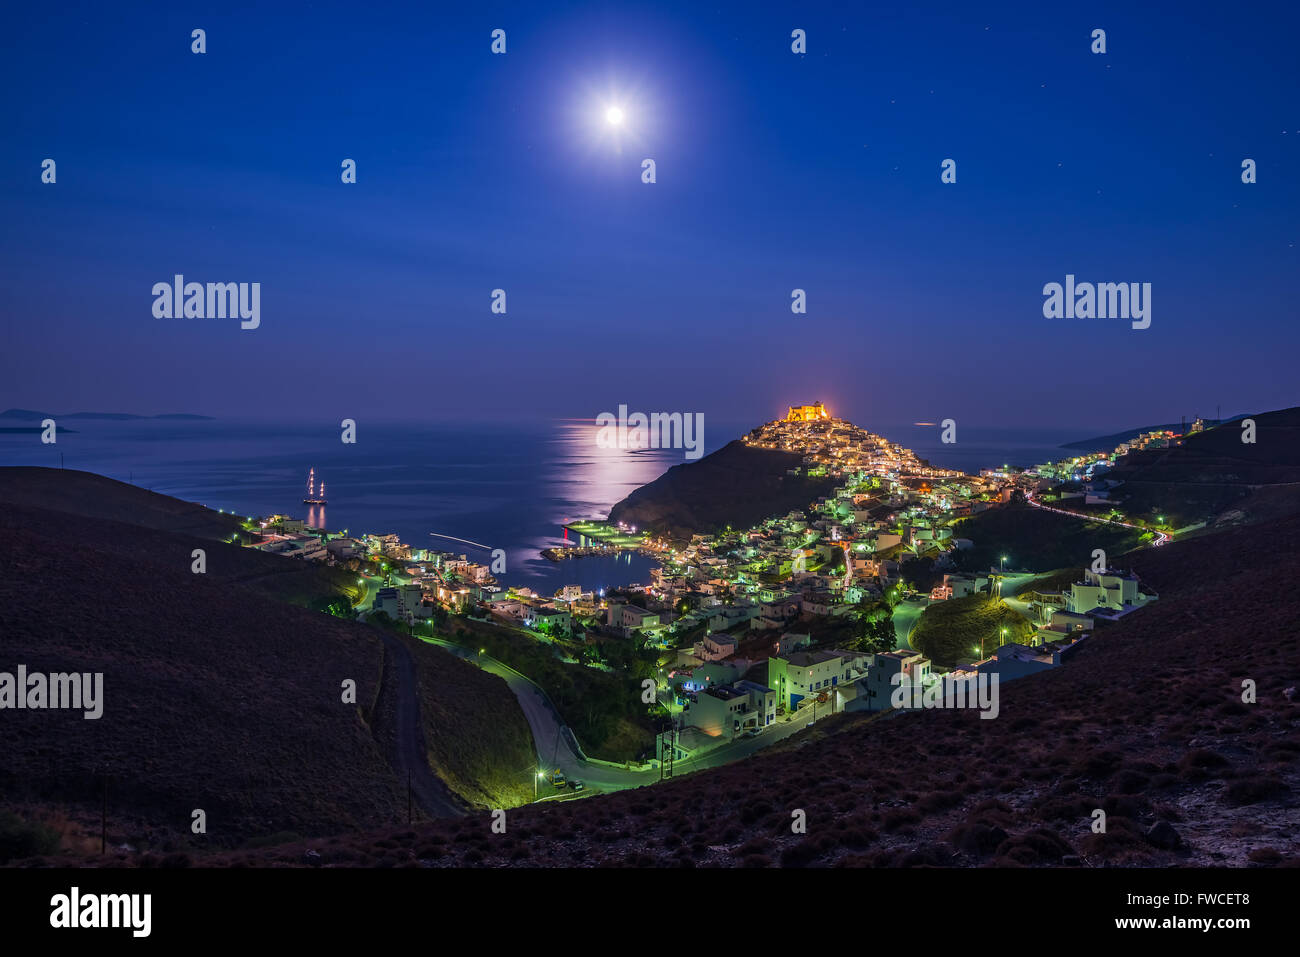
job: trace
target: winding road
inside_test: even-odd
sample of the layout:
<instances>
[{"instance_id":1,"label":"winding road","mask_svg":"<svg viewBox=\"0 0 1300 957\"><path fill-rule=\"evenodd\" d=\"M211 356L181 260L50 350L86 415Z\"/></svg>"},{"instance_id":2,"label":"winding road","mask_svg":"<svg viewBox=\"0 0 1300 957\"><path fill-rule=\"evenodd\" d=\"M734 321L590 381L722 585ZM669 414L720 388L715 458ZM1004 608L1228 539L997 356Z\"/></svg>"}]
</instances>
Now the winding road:
<instances>
[{"instance_id":1,"label":"winding road","mask_svg":"<svg viewBox=\"0 0 1300 957\"><path fill-rule=\"evenodd\" d=\"M1098 516L1088 515L1044 505L1036 500L1031 492L1026 492L1026 499L1030 505L1039 508L1062 515L1086 521L1109 524L1142 531L1153 531L1156 536L1150 547L1162 546L1172 540L1172 536L1161 531Z\"/></svg>"},{"instance_id":2,"label":"winding road","mask_svg":"<svg viewBox=\"0 0 1300 957\"><path fill-rule=\"evenodd\" d=\"M575 738L541 688L528 678L501 661L441 638L417 636L421 640L438 646L502 678L515 694L533 733L539 769L562 771L567 778L581 780L586 787L586 795L659 783L659 767L649 765L639 770L588 759L582 754ZM674 775L726 765L791 736L806 728L812 720L812 711L800 711L791 721L779 720L751 738L739 738L704 753L675 763ZM825 707L818 709L817 720L830 715Z\"/></svg>"}]
</instances>

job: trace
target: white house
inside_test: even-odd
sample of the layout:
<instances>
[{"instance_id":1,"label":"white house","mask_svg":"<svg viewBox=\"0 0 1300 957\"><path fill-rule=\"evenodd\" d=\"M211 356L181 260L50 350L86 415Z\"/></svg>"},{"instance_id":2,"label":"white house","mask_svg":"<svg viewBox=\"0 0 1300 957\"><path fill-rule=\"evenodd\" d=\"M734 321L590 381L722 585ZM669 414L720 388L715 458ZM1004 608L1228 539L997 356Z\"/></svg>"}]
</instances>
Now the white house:
<instances>
[{"instance_id":1,"label":"white house","mask_svg":"<svg viewBox=\"0 0 1300 957\"><path fill-rule=\"evenodd\" d=\"M1109 612L1122 611L1144 605L1148 599L1140 590L1136 575L1113 572L1099 574L1089 569L1084 572L1084 581L1072 584L1067 604L1068 610L1076 614L1088 614L1099 608Z\"/></svg>"},{"instance_id":2,"label":"white house","mask_svg":"<svg viewBox=\"0 0 1300 957\"><path fill-rule=\"evenodd\" d=\"M892 707L891 698L897 688L918 685L924 688L935 680L931 672L931 661L923 655L913 651L894 651L873 655L864 684L866 692L857 699L854 710L884 710Z\"/></svg>"}]
</instances>

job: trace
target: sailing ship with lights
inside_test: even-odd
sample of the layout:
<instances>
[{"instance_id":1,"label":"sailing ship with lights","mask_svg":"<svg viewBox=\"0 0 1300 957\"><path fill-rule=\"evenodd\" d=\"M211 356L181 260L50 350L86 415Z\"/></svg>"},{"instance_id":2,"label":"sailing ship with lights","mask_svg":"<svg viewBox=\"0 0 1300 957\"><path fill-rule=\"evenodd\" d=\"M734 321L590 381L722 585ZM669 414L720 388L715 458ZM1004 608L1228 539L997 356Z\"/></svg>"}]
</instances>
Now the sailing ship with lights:
<instances>
[{"instance_id":1,"label":"sailing ship with lights","mask_svg":"<svg viewBox=\"0 0 1300 957\"><path fill-rule=\"evenodd\" d=\"M325 484L323 479L317 491L315 480L313 467L309 472L307 496L302 500L303 504L314 505L326 505L327 501L325 495Z\"/></svg>"}]
</instances>

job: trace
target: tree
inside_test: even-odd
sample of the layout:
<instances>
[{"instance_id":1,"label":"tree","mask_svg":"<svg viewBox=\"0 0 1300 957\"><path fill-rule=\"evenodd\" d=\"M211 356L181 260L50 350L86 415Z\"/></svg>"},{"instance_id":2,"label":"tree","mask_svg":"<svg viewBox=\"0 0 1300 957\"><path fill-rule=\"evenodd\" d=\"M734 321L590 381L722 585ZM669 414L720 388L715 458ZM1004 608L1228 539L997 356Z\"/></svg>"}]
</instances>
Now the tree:
<instances>
[{"instance_id":1,"label":"tree","mask_svg":"<svg viewBox=\"0 0 1300 957\"><path fill-rule=\"evenodd\" d=\"M901 564L900 571L904 581L920 592L930 592L942 579L942 573L936 570L934 559L926 557L909 559Z\"/></svg>"},{"instance_id":2,"label":"tree","mask_svg":"<svg viewBox=\"0 0 1300 957\"><path fill-rule=\"evenodd\" d=\"M870 618L865 624L862 639L862 649L877 654L895 650L897 641L895 629L891 614Z\"/></svg>"},{"instance_id":3,"label":"tree","mask_svg":"<svg viewBox=\"0 0 1300 957\"><path fill-rule=\"evenodd\" d=\"M856 615L860 628L858 635L851 642L853 649L875 654L896 650L896 634L892 618L892 612L887 604L882 602L876 604Z\"/></svg>"}]
</instances>

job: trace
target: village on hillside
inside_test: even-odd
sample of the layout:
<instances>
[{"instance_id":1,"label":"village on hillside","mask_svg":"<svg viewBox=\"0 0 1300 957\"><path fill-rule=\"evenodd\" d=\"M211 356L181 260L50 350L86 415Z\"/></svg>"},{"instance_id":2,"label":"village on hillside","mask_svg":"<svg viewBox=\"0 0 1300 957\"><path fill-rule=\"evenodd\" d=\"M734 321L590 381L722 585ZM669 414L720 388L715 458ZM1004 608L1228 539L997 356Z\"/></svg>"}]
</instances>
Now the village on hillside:
<instances>
[{"instance_id":1,"label":"village on hillside","mask_svg":"<svg viewBox=\"0 0 1300 957\"><path fill-rule=\"evenodd\" d=\"M745 445L800 455L790 475L835 480L834 490L797 509L747 528L693 534L685 541L596 520L573 524L584 533L566 546L580 554L635 547L658 560L649 580L594 593L569 584L549 596L498 581L491 566L453 552L411 546L393 534L337 534L284 515L246 521L243 542L251 547L353 570L366 593L352 613L432 635L452 616L465 616L534 635L565 660L611 671L632 652L654 661L658 704L668 730L657 738L656 760L683 760L782 723L822 713L903 710L926 694L950 697L995 674L1003 681L1061 665L1099 623L1123 617L1155 597L1133 575L1082 556L1070 580L1027 572L1023 556L1005 556L981 568L969 559L977 543L964 532L968 520L1014 503L1060 511L1089 506L1088 519L1139 531L1156 545L1169 538L1158 522L1129 519L1108 505L1117 483L1106 474L1129 450L1164 447L1181 440L1172 432L1145 433L1107 452L1081 454L1029 468L987 468L976 475L933 467L907 449L837 417L816 403L790 407L786 416L747 433ZM916 635L918 623L936 619L930 631L957 630L995 607L997 616L955 660L934 661ZM934 606L966 601L963 614L943 622Z\"/></svg>"}]
</instances>

